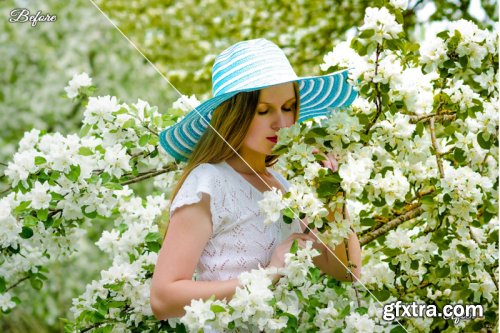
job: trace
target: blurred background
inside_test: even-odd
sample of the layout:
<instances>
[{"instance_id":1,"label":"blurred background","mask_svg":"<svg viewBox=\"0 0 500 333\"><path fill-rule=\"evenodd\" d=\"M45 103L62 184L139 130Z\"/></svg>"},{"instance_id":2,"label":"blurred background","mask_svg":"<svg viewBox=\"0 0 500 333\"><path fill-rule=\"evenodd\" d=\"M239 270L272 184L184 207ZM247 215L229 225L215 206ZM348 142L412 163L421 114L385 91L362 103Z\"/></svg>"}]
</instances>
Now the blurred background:
<instances>
[{"instance_id":1,"label":"blurred background","mask_svg":"<svg viewBox=\"0 0 500 333\"><path fill-rule=\"evenodd\" d=\"M136 102L138 98L157 106L160 112L165 112L180 95L195 95L200 101L211 95L211 67L215 56L228 46L241 40L263 37L275 42L284 49L298 75L320 75L323 58L338 42L346 40L357 33L356 27L362 26L365 8L385 5L383 1L336 1L236 0L161 0L112 0L102 1L79 0L7 1L0 1L0 117L0 184L6 181L3 172L24 132L33 128L65 134L78 132L81 124L83 106L65 97L64 88L75 73L88 72L98 89L95 95L115 95L123 102ZM87 283L99 276L100 270L109 267L108 259L93 245L103 230L111 226L104 221L88 228L87 238L81 240L81 253L51 266L48 273L49 279L40 292L28 287L16 290L23 303L8 315L0 315L0 332L63 332L63 323L58 319L70 317L71 299L81 294ZM440 28L451 20L465 19L473 21L481 28L491 29L498 20L498 4L495 0L449 1L411 0L404 15L406 32L415 42L424 39L427 33ZM33 16L37 12L58 16L55 22L40 22L34 27L27 23L9 23L10 11L16 8L27 8ZM175 89L140 55L104 15L109 17L173 85Z\"/></svg>"}]
</instances>

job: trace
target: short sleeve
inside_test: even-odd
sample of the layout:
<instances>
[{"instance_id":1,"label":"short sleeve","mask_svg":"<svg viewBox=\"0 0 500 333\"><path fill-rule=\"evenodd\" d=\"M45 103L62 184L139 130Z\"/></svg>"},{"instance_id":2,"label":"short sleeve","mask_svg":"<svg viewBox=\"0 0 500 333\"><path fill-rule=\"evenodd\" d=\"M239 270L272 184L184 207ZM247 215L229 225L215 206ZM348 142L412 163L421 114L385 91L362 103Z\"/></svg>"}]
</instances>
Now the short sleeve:
<instances>
[{"instance_id":1,"label":"short sleeve","mask_svg":"<svg viewBox=\"0 0 500 333\"><path fill-rule=\"evenodd\" d=\"M176 209L185 205L193 204L201 201L203 192L210 196L210 206L213 229L215 232L222 220L222 215L220 209L218 209L218 188L221 189L220 184L221 178L217 169L212 165L204 163L193 169L186 178L171 204L170 209L170 216L171 218Z\"/></svg>"}]
</instances>

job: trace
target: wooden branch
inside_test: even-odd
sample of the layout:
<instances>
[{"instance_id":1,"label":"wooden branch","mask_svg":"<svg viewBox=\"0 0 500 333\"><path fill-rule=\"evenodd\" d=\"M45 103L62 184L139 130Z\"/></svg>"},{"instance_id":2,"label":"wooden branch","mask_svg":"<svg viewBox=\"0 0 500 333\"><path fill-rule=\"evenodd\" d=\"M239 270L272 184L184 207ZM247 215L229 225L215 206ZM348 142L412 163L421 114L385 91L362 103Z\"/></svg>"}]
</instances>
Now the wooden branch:
<instances>
[{"instance_id":1,"label":"wooden branch","mask_svg":"<svg viewBox=\"0 0 500 333\"><path fill-rule=\"evenodd\" d=\"M447 121L451 121L456 119L456 114L457 113L454 112L450 113L434 114L419 116L411 116L410 119L410 123L415 124L421 121L425 123L425 122L429 122L431 118L433 118L438 121L442 120Z\"/></svg>"},{"instance_id":2,"label":"wooden branch","mask_svg":"<svg viewBox=\"0 0 500 333\"><path fill-rule=\"evenodd\" d=\"M29 279L29 276L26 276L22 278L12 285L6 289L6 292L14 288L21 283L26 280Z\"/></svg>"},{"instance_id":3,"label":"wooden branch","mask_svg":"<svg viewBox=\"0 0 500 333\"><path fill-rule=\"evenodd\" d=\"M433 147L435 152L437 162L440 175L440 178L444 178L444 171L441 158L441 154L438 146L436 138L435 129L434 117L432 117L429 122L430 124L430 128L432 144Z\"/></svg>"},{"instance_id":4,"label":"wooden branch","mask_svg":"<svg viewBox=\"0 0 500 333\"><path fill-rule=\"evenodd\" d=\"M134 183L139 182L143 180L148 179L167 172L173 171L175 169L171 166L168 166L160 170L152 172L149 172L145 174L131 179L123 182L122 181L121 185L128 185Z\"/></svg>"},{"instance_id":5,"label":"wooden branch","mask_svg":"<svg viewBox=\"0 0 500 333\"><path fill-rule=\"evenodd\" d=\"M418 216L423 212L423 208L418 207L394 219L377 229L372 231L366 235L361 238L360 241L361 246L362 246L385 234L389 231L396 228L396 227L405 222Z\"/></svg>"}]
</instances>

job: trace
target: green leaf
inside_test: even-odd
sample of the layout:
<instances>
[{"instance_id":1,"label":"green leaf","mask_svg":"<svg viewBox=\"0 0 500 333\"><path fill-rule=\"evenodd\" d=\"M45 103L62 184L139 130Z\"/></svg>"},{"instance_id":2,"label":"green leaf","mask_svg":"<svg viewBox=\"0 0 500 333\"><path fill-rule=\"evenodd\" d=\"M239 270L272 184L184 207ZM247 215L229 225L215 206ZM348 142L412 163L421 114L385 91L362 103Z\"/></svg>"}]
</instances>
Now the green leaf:
<instances>
[{"instance_id":1,"label":"green leaf","mask_svg":"<svg viewBox=\"0 0 500 333\"><path fill-rule=\"evenodd\" d=\"M439 269L436 269L436 275L438 278L442 278L447 277L450 273L450 268L446 266Z\"/></svg>"},{"instance_id":2,"label":"green leaf","mask_svg":"<svg viewBox=\"0 0 500 333\"><path fill-rule=\"evenodd\" d=\"M456 161L460 163L462 163L466 160L466 156L465 151L459 148L455 148L453 154L453 156Z\"/></svg>"},{"instance_id":3,"label":"green leaf","mask_svg":"<svg viewBox=\"0 0 500 333\"><path fill-rule=\"evenodd\" d=\"M2 277L0 277L0 293L4 293L6 289L6 282L4 278Z\"/></svg>"},{"instance_id":4,"label":"green leaf","mask_svg":"<svg viewBox=\"0 0 500 333\"><path fill-rule=\"evenodd\" d=\"M147 247L151 252L158 253L160 249L161 248L159 243L155 242L147 242L146 245Z\"/></svg>"},{"instance_id":5,"label":"green leaf","mask_svg":"<svg viewBox=\"0 0 500 333\"><path fill-rule=\"evenodd\" d=\"M90 148L86 147L80 147L79 152L78 151L79 155L87 156L92 155L93 155L93 152Z\"/></svg>"},{"instance_id":6,"label":"green leaf","mask_svg":"<svg viewBox=\"0 0 500 333\"><path fill-rule=\"evenodd\" d=\"M109 189L114 190L119 190L123 189L123 186L121 184L113 182L108 182L103 185L103 186Z\"/></svg>"},{"instance_id":7,"label":"green leaf","mask_svg":"<svg viewBox=\"0 0 500 333\"><path fill-rule=\"evenodd\" d=\"M479 134L478 132L477 138L478 144L479 144L481 148L488 150L491 148L491 144L489 140L489 133L480 132Z\"/></svg>"},{"instance_id":8,"label":"green leaf","mask_svg":"<svg viewBox=\"0 0 500 333\"><path fill-rule=\"evenodd\" d=\"M390 333L408 333L408 331L401 326L399 325L391 329Z\"/></svg>"},{"instance_id":9,"label":"green leaf","mask_svg":"<svg viewBox=\"0 0 500 333\"><path fill-rule=\"evenodd\" d=\"M391 294L388 290L384 289L380 289L382 290L373 290L372 292L375 297L376 297L379 302L383 302L387 300L391 295Z\"/></svg>"},{"instance_id":10,"label":"green leaf","mask_svg":"<svg viewBox=\"0 0 500 333\"><path fill-rule=\"evenodd\" d=\"M448 31L444 30L446 31L443 31L437 34L436 36L444 40L448 39L449 38L449 34Z\"/></svg>"},{"instance_id":11,"label":"green leaf","mask_svg":"<svg viewBox=\"0 0 500 333\"><path fill-rule=\"evenodd\" d=\"M355 312L359 313L360 315L364 315L364 314L368 313L368 309L365 307L359 307L355 309Z\"/></svg>"},{"instance_id":12,"label":"green leaf","mask_svg":"<svg viewBox=\"0 0 500 333\"><path fill-rule=\"evenodd\" d=\"M65 174L68 179L74 182L76 182L77 181L79 176L80 176L80 166L78 165L71 165L70 168L70 172Z\"/></svg>"},{"instance_id":13,"label":"green leaf","mask_svg":"<svg viewBox=\"0 0 500 333\"><path fill-rule=\"evenodd\" d=\"M292 244L290 249L290 253L295 254L298 250L298 241L295 239Z\"/></svg>"},{"instance_id":14,"label":"green leaf","mask_svg":"<svg viewBox=\"0 0 500 333\"><path fill-rule=\"evenodd\" d=\"M344 318L346 316L350 313L350 305L348 305L340 312L338 317L340 318Z\"/></svg>"},{"instance_id":15,"label":"green leaf","mask_svg":"<svg viewBox=\"0 0 500 333\"><path fill-rule=\"evenodd\" d=\"M28 239L32 237L33 235L34 234L32 229L28 227L23 226L22 229L22 230L19 235L24 239Z\"/></svg>"},{"instance_id":16,"label":"green leaf","mask_svg":"<svg viewBox=\"0 0 500 333\"><path fill-rule=\"evenodd\" d=\"M28 215L24 217L24 226L29 227L35 227L38 223L38 219L31 215Z\"/></svg>"},{"instance_id":17,"label":"green leaf","mask_svg":"<svg viewBox=\"0 0 500 333\"><path fill-rule=\"evenodd\" d=\"M43 164L47 162L45 158L41 156L36 156L35 159L35 165L39 165Z\"/></svg>"},{"instance_id":18,"label":"green leaf","mask_svg":"<svg viewBox=\"0 0 500 333\"><path fill-rule=\"evenodd\" d=\"M397 248L384 248L382 251L383 253L389 257L392 257L400 254L401 252L401 250Z\"/></svg>"},{"instance_id":19,"label":"green leaf","mask_svg":"<svg viewBox=\"0 0 500 333\"><path fill-rule=\"evenodd\" d=\"M130 128L135 126L135 120L133 119L128 119L123 125L122 127L125 129Z\"/></svg>"},{"instance_id":20,"label":"green leaf","mask_svg":"<svg viewBox=\"0 0 500 333\"><path fill-rule=\"evenodd\" d=\"M145 240L147 242L160 242L162 238L162 236L157 232L151 232L146 235Z\"/></svg>"},{"instance_id":21,"label":"green leaf","mask_svg":"<svg viewBox=\"0 0 500 333\"><path fill-rule=\"evenodd\" d=\"M47 219L48 215L48 209L41 209L36 212L37 218L41 221L45 221Z\"/></svg>"},{"instance_id":22,"label":"green leaf","mask_svg":"<svg viewBox=\"0 0 500 333\"><path fill-rule=\"evenodd\" d=\"M370 29L362 31L358 37L361 38L366 39L372 37L374 34L375 33L373 29Z\"/></svg>"},{"instance_id":23,"label":"green leaf","mask_svg":"<svg viewBox=\"0 0 500 333\"><path fill-rule=\"evenodd\" d=\"M30 279L31 286L36 290L40 290L42 288L43 284L42 280L32 277Z\"/></svg>"},{"instance_id":24,"label":"green leaf","mask_svg":"<svg viewBox=\"0 0 500 333\"><path fill-rule=\"evenodd\" d=\"M80 129L79 136L82 137L86 136L92 127L90 124L87 124L85 125Z\"/></svg>"},{"instance_id":25,"label":"green leaf","mask_svg":"<svg viewBox=\"0 0 500 333\"><path fill-rule=\"evenodd\" d=\"M211 311L215 313L226 312L226 309L225 308L221 306L216 304L212 304L210 308Z\"/></svg>"},{"instance_id":26,"label":"green leaf","mask_svg":"<svg viewBox=\"0 0 500 333\"><path fill-rule=\"evenodd\" d=\"M459 62L462 67L462 68L466 68L469 63L469 60L467 55L465 55L459 58Z\"/></svg>"},{"instance_id":27,"label":"green leaf","mask_svg":"<svg viewBox=\"0 0 500 333\"><path fill-rule=\"evenodd\" d=\"M151 137L151 135L149 134L145 134L141 136L139 140L139 145L141 146L145 146L149 141Z\"/></svg>"}]
</instances>

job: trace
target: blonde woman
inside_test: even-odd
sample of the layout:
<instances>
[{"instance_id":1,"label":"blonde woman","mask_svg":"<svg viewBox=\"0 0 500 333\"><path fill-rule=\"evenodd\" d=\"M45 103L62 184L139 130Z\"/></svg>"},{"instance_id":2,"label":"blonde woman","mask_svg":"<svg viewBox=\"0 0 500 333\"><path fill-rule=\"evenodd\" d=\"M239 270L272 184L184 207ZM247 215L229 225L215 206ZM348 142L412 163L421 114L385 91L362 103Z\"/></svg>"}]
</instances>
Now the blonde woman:
<instances>
[{"instance_id":1,"label":"blonde woman","mask_svg":"<svg viewBox=\"0 0 500 333\"><path fill-rule=\"evenodd\" d=\"M230 299L239 285L238 274L260 267L283 267L285 256L295 239L303 248L307 240L316 241L315 232L305 234L306 224L298 220L289 225L279 221L270 225L263 225L264 217L259 210L258 201L262 199L262 193L273 187L285 192L288 188L288 182L270 167L277 161L272 152L278 130L309 118L328 114L332 109L350 105L357 95L346 81L346 71L318 77L297 77L282 50L273 43L264 39L257 39L238 43L225 50L216 58L212 71L213 97L188 114L181 122L161 133L160 142L167 152L180 161L188 162L172 197L169 226L156 264L151 287L151 306L156 317L161 320L185 315L184 308L194 299L207 299L213 295L218 299ZM314 243L321 255L315 258L315 263L323 272L341 280L350 281L344 244L329 250L323 244ZM356 267L352 272L355 278L360 276L361 252L357 236L353 233L347 241L349 259ZM333 169L337 166L332 154L328 154L325 166ZM196 270L197 280L191 279Z\"/></svg>"}]
</instances>

